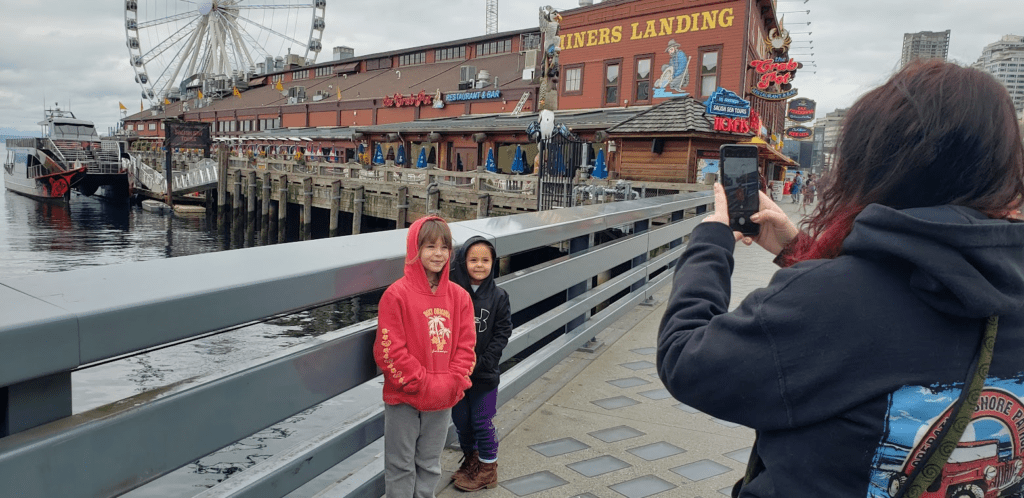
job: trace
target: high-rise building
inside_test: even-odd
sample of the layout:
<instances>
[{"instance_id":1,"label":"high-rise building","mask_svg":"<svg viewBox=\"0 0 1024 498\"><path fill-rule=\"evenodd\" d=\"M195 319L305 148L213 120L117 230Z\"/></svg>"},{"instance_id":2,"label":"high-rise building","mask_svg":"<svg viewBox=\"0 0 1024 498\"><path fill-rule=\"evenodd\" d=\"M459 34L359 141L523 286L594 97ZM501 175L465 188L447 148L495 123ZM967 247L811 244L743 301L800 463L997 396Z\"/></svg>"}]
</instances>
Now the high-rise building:
<instances>
[{"instance_id":1,"label":"high-rise building","mask_svg":"<svg viewBox=\"0 0 1024 498\"><path fill-rule=\"evenodd\" d=\"M948 53L950 30L946 30L942 32L934 32L924 31L916 33L906 33L904 37L901 61L901 67L903 67L913 60L918 59L937 59L946 60Z\"/></svg>"},{"instance_id":2,"label":"high-rise building","mask_svg":"<svg viewBox=\"0 0 1024 498\"><path fill-rule=\"evenodd\" d=\"M984 48L982 54L973 66L991 74L1005 86L1013 99L1016 108L1018 112L1024 111L1024 36L1012 35L1006 35L999 40L988 45Z\"/></svg>"},{"instance_id":3,"label":"high-rise building","mask_svg":"<svg viewBox=\"0 0 1024 498\"><path fill-rule=\"evenodd\" d=\"M826 170L834 164L835 156L837 152L836 147L846 114L849 108L839 108L827 114L822 125L824 129L823 146L823 165Z\"/></svg>"}]
</instances>

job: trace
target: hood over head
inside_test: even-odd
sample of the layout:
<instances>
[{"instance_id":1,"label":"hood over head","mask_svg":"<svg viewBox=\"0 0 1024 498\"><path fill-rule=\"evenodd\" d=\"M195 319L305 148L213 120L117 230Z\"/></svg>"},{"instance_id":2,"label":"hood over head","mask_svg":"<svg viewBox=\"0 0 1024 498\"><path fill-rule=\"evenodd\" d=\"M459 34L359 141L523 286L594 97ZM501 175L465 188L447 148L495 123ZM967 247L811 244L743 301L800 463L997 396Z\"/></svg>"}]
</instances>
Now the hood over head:
<instances>
[{"instance_id":1,"label":"hood over head","mask_svg":"<svg viewBox=\"0 0 1024 498\"><path fill-rule=\"evenodd\" d=\"M856 218L853 229L843 244L843 254L881 261L909 268L911 288L917 297L940 312L968 318L982 318L1017 310L1024 306L1024 223L992 219L973 209L957 206L943 206L897 210L872 203Z\"/></svg>"},{"instance_id":2,"label":"hood over head","mask_svg":"<svg viewBox=\"0 0 1024 498\"><path fill-rule=\"evenodd\" d=\"M429 284L426 277L426 271L419 259L419 247L418 242L419 234L424 223L431 220L436 220L445 223L443 219L435 216L428 216L416 220L410 227L407 236L407 254L404 269L404 275L411 281L418 292L440 296L446 294L449 283L449 270L451 262L451 256L441 271L437 293L431 293Z\"/></svg>"},{"instance_id":3,"label":"hood over head","mask_svg":"<svg viewBox=\"0 0 1024 498\"><path fill-rule=\"evenodd\" d=\"M498 271L498 264L495 250L492 244L486 238L479 236L474 236L461 245L452 260L451 273L451 277L454 282L468 291L473 298L485 298L491 295L496 287L494 279ZM484 280L476 291L472 290L470 277L466 268L466 261L469 248L479 242L483 242L489 246L493 258L494 258L490 275Z\"/></svg>"}]
</instances>

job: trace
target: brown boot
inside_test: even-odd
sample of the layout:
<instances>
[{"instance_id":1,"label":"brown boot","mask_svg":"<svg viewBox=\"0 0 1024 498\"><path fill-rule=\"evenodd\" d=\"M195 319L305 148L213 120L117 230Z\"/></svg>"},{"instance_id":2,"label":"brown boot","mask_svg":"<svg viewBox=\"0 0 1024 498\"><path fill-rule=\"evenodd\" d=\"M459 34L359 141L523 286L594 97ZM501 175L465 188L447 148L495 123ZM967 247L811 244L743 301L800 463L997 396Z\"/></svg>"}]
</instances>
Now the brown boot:
<instances>
[{"instance_id":1,"label":"brown boot","mask_svg":"<svg viewBox=\"0 0 1024 498\"><path fill-rule=\"evenodd\" d=\"M480 464L478 455L478 451L474 451L471 453L465 453L461 461L461 466L456 472L452 474L451 479L455 481L466 478L476 472L477 468Z\"/></svg>"},{"instance_id":2,"label":"brown boot","mask_svg":"<svg viewBox=\"0 0 1024 498\"><path fill-rule=\"evenodd\" d=\"M495 488L498 482L497 471L497 462L487 463L480 462L475 473L470 475L466 478L455 481L455 487L463 491L471 492L486 488L491 489Z\"/></svg>"}]
</instances>

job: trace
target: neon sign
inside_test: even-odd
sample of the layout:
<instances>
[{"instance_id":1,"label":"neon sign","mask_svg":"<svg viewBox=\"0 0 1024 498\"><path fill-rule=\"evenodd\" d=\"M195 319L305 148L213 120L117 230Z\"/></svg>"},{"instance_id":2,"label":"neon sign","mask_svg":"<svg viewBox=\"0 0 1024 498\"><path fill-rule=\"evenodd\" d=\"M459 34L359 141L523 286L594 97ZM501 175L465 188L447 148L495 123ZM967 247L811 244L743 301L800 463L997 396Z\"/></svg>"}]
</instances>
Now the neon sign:
<instances>
[{"instance_id":1,"label":"neon sign","mask_svg":"<svg viewBox=\"0 0 1024 498\"><path fill-rule=\"evenodd\" d=\"M751 61L750 64L760 76L755 86L750 92L754 95L767 100L784 100L797 95L797 89L791 89L791 82L796 70L803 66L792 58L777 58ZM782 89L778 92L767 91L771 88Z\"/></svg>"},{"instance_id":2,"label":"neon sign","mask_svg":"<svg viewBox=\"0 0 1024 498\"><path fill-rule=\"evenodd\" d=\"M400 94L396 94L393 96L383 98L383 107L393 107L414 106L418 107L422 105L433 105L433 97L428 95L423 90L418 94L405 97Z\"/></svg>"},{"instance_id":3,"label":"neon sign","mask_svg":"<svg viewBox=\"0 0 1024 498\"><path fill-rule=\"evenodd\" d=\"M746 119L750 114L750 102L743 99L734 93L723 88L718 88L708 99L706 103L706 113L718 116L723 116L735 118L741 117Z\"/></svg>"}]
</instances>

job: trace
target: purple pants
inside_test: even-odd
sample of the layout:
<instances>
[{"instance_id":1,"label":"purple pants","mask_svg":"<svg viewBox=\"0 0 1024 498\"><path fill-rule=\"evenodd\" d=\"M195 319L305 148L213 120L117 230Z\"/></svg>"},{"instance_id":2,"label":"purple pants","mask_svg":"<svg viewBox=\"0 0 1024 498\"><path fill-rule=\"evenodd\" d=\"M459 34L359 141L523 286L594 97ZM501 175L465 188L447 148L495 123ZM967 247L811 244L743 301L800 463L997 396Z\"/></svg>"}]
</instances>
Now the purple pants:
<instances>
[{"instance_id":1,"label":"purple pants","mask_svg":"<svg viewBox=\"0 0 1024 498\"><path fill-rule=\"evenodd\" d=\"M486 390L473 386L465 391L465 397L452 408L452 418L456 427L461 449L465 453L471 453L475 450L479 452L479 458L483 460L493 460L497 458L498 443L494 426L492 420L496 413L497 388Z\"/></svg>"}]
</instances>

